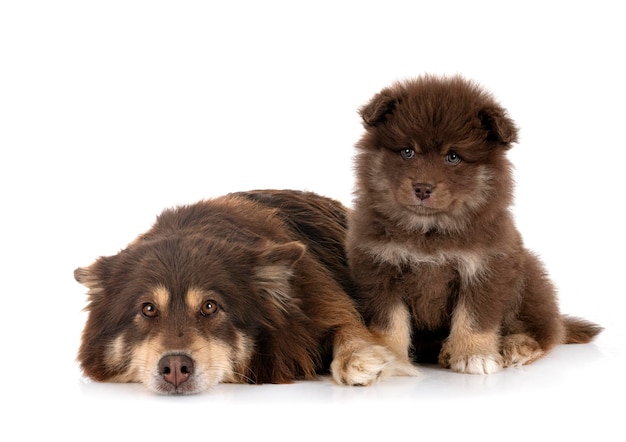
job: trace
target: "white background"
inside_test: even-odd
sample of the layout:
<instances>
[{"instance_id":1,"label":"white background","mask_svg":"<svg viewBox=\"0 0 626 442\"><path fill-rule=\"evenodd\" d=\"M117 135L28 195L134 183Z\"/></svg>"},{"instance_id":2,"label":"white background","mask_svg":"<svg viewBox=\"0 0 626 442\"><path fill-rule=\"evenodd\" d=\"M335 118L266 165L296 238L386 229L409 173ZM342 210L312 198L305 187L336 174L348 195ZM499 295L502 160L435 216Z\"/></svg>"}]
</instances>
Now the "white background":
<instances>
[{"instance_id":1,"label":"white background","mask_svg":"<svg viewBox=\"0 0 626 442\"><path fill-rule=\"evenodd\" d=\"M484 440L548 440L624 440L624 273L624 122L625 118L624 15L617 1L466 2L216 1L42 1L0 2L0 170L1 338L0 440L31 440L35 437L75 437L79 440L171 440L180 436L200 440L250 438L355 440L394 437ZM607 329L592 345L562 346L536 364L487 377L459 375L427 366L421 379L392 379L369 388L341 388L326 380L282 386L223 385L194 397L157 397L138 385L95 384L84 381L74 360L84 319L85 289L72 279L73 268L90 264L97 256L115 253L151 224L162 208L250 188L291 188L312 190L351 204L353 147L362 130L356 110L380 89L395 80L427 73L464 75L488 87L521 127L520 143L510 152L516 166L517 196L514 211L527 246L540 253L559 290L562 311L600 322Z\"/></svg>"}]
</instances>

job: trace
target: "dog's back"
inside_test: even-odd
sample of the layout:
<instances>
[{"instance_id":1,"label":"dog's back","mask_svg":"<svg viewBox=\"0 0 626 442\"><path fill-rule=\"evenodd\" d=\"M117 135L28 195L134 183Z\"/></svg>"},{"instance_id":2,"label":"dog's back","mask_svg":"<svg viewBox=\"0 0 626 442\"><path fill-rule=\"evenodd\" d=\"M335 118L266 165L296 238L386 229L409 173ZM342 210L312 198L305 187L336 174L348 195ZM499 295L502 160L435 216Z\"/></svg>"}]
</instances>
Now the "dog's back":
<instances>
[{"instance_id":1,"label":"dog's back","mask_svg":"<svg viewBox=\"0 0 626 442\"><path fill-rule=\"evenodd\" d=\"M347 208L336 200L310 192L287 190L255 190L243 192L233 193L232 195L246 198L278 210L278 215L293 231L298 237L325 267L332 271L332 276L349 294L354 295L354 288L349 273L345 249L345 238L347 226Z\"/></svg>"}]
</instances>

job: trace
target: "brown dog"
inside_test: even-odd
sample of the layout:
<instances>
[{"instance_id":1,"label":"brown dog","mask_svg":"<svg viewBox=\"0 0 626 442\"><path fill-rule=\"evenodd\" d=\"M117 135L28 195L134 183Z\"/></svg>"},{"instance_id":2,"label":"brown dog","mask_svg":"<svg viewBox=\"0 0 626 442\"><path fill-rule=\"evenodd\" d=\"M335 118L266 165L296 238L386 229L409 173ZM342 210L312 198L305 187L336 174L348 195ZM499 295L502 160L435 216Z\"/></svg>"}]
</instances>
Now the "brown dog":
<instances>
[{"instance_id":1,"label":"brown dog","mask_svg":"<svg viewBox=\"0 0 626 442\"><path fill-rule=\"evenodd\" d=\"M75 278L89 288L88 318L83 333L78 359L86 375L97 381L124 382L142 382L152 391L168 394L197 393L221 382L284 383L299 379L313 379L330 368L334 380L339 384L368 385L384 374L411 374L415 370L404 362L396 365L393 353L379 344L363 323L354 301L344 250L346 210L339 202L313 194L294 191L257 191L230 195L164 211L151 229L114 256L101 257L90 266L75 270Z\"/></svg>"},{"instance_id":2,"label":"brown dog","mask_svg":"<svg viewBox=\"0 0 626 442\"><path fill-rule=\"evenodd\" d=\"M360 109L366 131L357 145L355 208L349 222L347 251L352 274L358 285L366 322L405 360L411 356L418 361L438 360L442 366L464 373L491 373L505 367L531 363L559 343L585 343L602 330L596 324L560 315L554 288L537 257L525 249L510 212L513 190L511 167L505 153L517 139L517 129L503 108L487 93L475 84L460 77L445 78L426 76L385 88Z\"/></svg>"}]
</instances>

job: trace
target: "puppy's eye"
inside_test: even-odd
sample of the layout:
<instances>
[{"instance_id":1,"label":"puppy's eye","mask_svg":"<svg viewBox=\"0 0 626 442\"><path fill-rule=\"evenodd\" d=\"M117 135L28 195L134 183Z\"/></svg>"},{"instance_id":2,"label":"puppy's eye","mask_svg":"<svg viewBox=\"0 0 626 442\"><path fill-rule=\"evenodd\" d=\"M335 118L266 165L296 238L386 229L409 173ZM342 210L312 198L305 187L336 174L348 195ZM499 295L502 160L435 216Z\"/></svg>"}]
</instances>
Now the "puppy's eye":
<instances>
[{"instance_id":1,"label":"puppy's eye","mask_svg":"<svg viewBox=\"0 0 626 442\"><path fill-rule=\"evenodd\" d=\"M143 316L149 319L157 318L159 314L158 310L154 304L150 303L144 303L142 306L141 312Z\"/></svg>"},{"instance_id":2,"label":"puppy's eye","mask_svg":"<svg viewBox=\"0 0 626 442\"><path fill-rule=\"evenodd\" d=\"M446 155L445 160L446 164L453 165L459 164L461 161L461 157L458 155L454 153L450 153Z\"/></svg>"},{"instance_id":3,"label":"puppy's eye","mask_svg":"<svg viewBox=\"0 0 626 442\"><path fill-rule=\"evenodd\" d=\"M217 304L214 300L206 300L202 305L200 311L201 315L205 317L208 317L213 315L218 312L219 308Z\"/></svg>"},{"instance_id":4,"label":"puppy's eye","mask_svg":"<svg viewBox=\"0 0 626 442\"><path fill-rule=\"evenodd\" d=\"M401 155L404 159L410 159L414 157L415 156L415 152L414 149L410 148L405 148L400 151Z\"/></svg>"}]
</instances>

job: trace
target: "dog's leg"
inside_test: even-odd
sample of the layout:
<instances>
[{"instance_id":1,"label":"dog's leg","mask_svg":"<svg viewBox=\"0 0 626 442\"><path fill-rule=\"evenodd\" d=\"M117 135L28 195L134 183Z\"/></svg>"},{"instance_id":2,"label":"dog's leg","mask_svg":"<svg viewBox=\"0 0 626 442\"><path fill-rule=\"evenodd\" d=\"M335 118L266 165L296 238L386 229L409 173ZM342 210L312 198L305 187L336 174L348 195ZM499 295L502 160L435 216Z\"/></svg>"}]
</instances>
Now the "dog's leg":
<instances>
[{"instance_id":1,"label":"dog's leg","mask_svg":"<svg viewBox=\"0 0 626 442\"><path fill-rule=\"evenodd\" d=\"M503 361L499 351L499 332L497 327L490 330L478 329L474 315L460 302L455 309L453 314L450 334L443 344L439 357L440 365L458 372L473 374L489 374L499 371L503 366Z\"/></svg>"},{"instance_id":2,"label":"dog's leg","mask_svg":"<svg viewBox=\"0 0 626 442\"><path fill-rule=\"evenodd\" d=\"M389 312L387 327L374 327L371 333L359 320L352 321L349 327L345 325L339 327L335 335L334 349L334 357L331 366L331 370L334 380L340 384L357 385L368 385L380 378L391 376L416 376L420 374L419 370L410 362L408 355L410 343L410 318L408 310L402 302Z\"/></svg>"},{"instance_id":3,"label":"dog's leg","mask_svg":"<svg viewBox=\"0 0 626 442\"><path fill-rule=\"evenodd\" d=\"M373 383L381 377L384 369L388 364L394 360L393 354L383 346L375 345L373 341L365 340L358 338L368 331L344 328L336 333L334 341L334 349L333 360L330 368L333 379L340 384L365 386Z\"/></svg>"},{"instance_id":4,"label":"dog's leg","mask_svg":"<svg viewBox=\"0 0 626 442\"><path fill-rule=\"evenodd\" d=\"M334 380L339 384L354 385L369 385L381 378L389 376L415 376L420 374L419 370L406 360L401 360L387 346L378 344L373 336L365 326L343 327L336 332L334 346L334 356L331 365L331 372Z\"/></svg>"},{"instance_id":5,"label":"dog's leg","mask_svg":"<svg viewBox=\"0 0 626 442\"><path fill-rule=\"evenodd\" d=\"M389 376L420 376L420 371L411 362L409 358L409 350L411 343L411 318L408 309L404 303L398 303L389 313L386 326L371 327L373 334L382 345L373 343L368 339L366 344L356 344L361 348L351 352L344 360L345 367L343 371L347 379L360 380L365 372L379 369L377 379ZM353 332L347 336L357 336L362 334L361 330L358 335ZM384 364L377 366L376 362L385 360Z\"/></svg>"}]
</instances>

